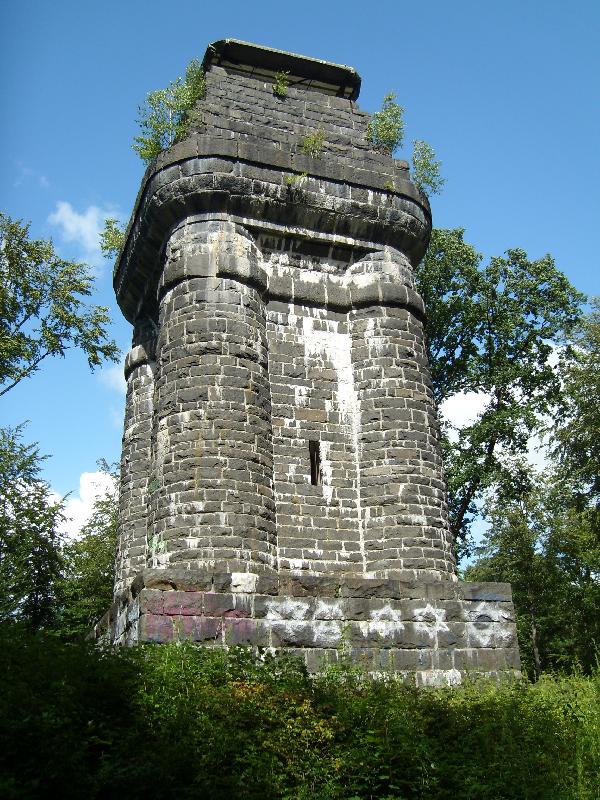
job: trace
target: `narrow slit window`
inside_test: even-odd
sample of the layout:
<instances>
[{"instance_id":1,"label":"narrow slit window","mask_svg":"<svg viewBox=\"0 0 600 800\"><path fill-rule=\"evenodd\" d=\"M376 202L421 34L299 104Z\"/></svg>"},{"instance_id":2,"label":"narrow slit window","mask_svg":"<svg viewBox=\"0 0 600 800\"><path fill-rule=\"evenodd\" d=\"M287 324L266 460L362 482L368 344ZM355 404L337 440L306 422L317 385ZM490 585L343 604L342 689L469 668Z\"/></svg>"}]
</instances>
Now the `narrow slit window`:
<instances>
[{"instance_id":1,"label":"narrow slit window","mask_svg":"<svg viewBox=\"0 0 600 800\"><path fill-rule=\"evenodd\" d=\"M317 486L322 484L322 470L320 448L320 441L309 440L309 450L311 473L311 484Z\"/></svg>"}]
</instances>

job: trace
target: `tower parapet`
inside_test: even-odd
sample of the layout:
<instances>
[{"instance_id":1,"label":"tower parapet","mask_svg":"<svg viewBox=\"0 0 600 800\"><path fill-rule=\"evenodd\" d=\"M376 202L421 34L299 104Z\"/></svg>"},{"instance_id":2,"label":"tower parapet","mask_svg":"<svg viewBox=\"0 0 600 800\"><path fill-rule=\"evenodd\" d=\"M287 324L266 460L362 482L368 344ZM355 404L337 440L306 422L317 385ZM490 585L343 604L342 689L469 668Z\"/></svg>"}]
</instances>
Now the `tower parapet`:
<instances>
[{"instance_id":1,"label":"tower parapet","mask_svg":"<svg viewBox=\"0 0 600 800\"><path fill-rule=\"evenodd\" d=\"M432 222L428 200L410 181L407 163L375 151L367 136L368 115L355 105L361 78L350 68L229 39L210 45L205 56L206 94L192 114L189 137L162 153L146 171L114 278L118 304L134 328L133 347L125 363L128 388L123 454L117 577L110 629L114 641L161 640L183 635L200 641L243 642L299 651L313 667L321 656L335 657L348 629L357 654L367 655L373 667L449 677L467 669L494 671L518 668L509 587L473 587L457 583L437 423L424 340L425 310L412 271L427 247ZM273 93L275 74L287 72L285 97Z\"/></svg>"}]
</instances>

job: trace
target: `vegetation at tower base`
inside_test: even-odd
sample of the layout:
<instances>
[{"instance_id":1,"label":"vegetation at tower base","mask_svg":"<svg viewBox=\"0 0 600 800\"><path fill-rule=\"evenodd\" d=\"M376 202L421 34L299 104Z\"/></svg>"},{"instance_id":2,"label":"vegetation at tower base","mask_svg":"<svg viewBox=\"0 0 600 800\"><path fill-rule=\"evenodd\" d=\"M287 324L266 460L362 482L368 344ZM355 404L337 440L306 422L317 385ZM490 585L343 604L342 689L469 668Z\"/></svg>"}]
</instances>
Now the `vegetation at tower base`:
<instances>
[{"instance_id":1,"label":"vegetation at tower base","mask_svg":"<svg viewBox=\"0 0 600 800\"><path fill-rule=\"evenodd\" d=\"M14 628L0 630L0 666L8 679L0 698L0 791L7 800L46 798L189 798L263 800L349 800L449 800L454 797L469 800L596 800L600 787L600 676L545 677L534 685L525 682L468 684L450 689L416 689L390 677L368 678L357 667L341 666L311 678L296 659L259 659L240 647L226 651L174 645L103 650L76 643L66 646L46 636L16 635Z\"/></svg>"},{"instance_id":2,"label":"vegetation at tower base","mask_svg":"<svg viewBox=\"0 0 600 800\"><path fill-rule=\"evenodd\" d=\"M87 265L62 259L56 254L51 241L30 239L29 226L0 212L0 396L34 373L46 358L58 355L64 356L66 351L73 348L83 351L92 369L106 360L117 361L119 348L108 338L107 330L110 320L107 309L100 306L87 307L83 300L92 294L93 278Z\"/></svg>"}]
</instances>

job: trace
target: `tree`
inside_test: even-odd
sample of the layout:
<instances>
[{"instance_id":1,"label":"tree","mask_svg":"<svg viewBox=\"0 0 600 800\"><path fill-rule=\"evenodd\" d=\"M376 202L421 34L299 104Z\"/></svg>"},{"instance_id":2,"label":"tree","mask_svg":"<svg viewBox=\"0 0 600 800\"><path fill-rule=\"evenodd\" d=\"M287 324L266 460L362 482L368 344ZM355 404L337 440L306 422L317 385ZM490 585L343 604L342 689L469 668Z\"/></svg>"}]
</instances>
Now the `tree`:
<instances>
[{"instance_id":1,"label":"tree","mask_svg":"<svg viewBox=\"0 0 600 800\"><path fill-rule=\"evenodd\" d=\"M67 543L63 551L64 570L61 585L62 605L58 621L59 633L66 638L83 638L110 606L113 593L117 522L117 488L118 474L105 462L99 462L100 468L113 476L114 490L96 499L90 519L84 525L77 540Z\"/></svg>"},{"instance_id":2,"label":"tree","mask_svg":"<svg viewBox=\"0 0 600 800\"><path fill-rule=\"evenodd\" d=\"M148 93L145 104L139 108L139 122L142 134L134 138L133 148L146 163L152 161L158 154L186 136L192 117L192 111L198 100L204 97L206 85L201 65L197 60L192 60L186 69L185 78L179 77L165 89L156 90Z\"/></svg>"},{"instance_id":3,"label":"tree","mask_svg":"<svg viewBox=\"0 0 600 800\"><path fill-rule=\"evenodd\" d=\"M100 248L105 258L115 258L123 247L125 240L125 233L123 227L116 218L106 218L104 228L100 233Z\"/></svg>"},{"instance_id":4,"label":"tree","mask_svg":"<svg viewBox=\"0 0 600 800\"><path fill-rule=\"evenodd\" d=\"M395 92L390 92L385 96L381 110L372 115L367 128L367 138L376 149L391 155L402 145L404 134L404 121L403 116L404 110L395 101Z\"/></svg>"},{"instance_id":5,"label":"tree","mask_svg":"<svg viewBox=\"0 0 600 800\"><path fill-rule=\"evenodd\" d=\"M441 174L441 162L435 160L435 152L431 146L426 142L422 140L413 140L412 169L412 181L423 191L427 194L440 194L445 181Z\"/></svg>"},{"instance_id":6,"label":"tree","mask_svg":"<svg viewBox=\"0 0 600 800\"><path fill-rule=\"evenodd\" d=\"M504 257L493 257L486 266L481 266L481 256L463 240L463 229L451 230L434 230L427 254L417 271L417 279L428 313L427 336L434 391L438 405L457 391L479 392L485 400L485 408L473 424L455 433L455 442L445 437L444 445L448 478L452 530L464 543L469 525L486 490L493 489L503 497L518 498L529 488L528 470L523 458L531 433L541 428L543 415L550 412L560 398L560 381L549 360L554 343L564 342L579 320L583 296L573 288L549 255L531 261L522 249L509 249Z\"/></svg>"},{"instance_id":7,"label":"tree","mask_svg":"<svg viewBox=\"0 0 600 800\"><path fill-rule=\"evenodd\" d=\"M570 667L577 664L589 672L596 666L600 635L600 546L589 516L570 507L561 482L554 476L547 482L538 477L537 486L519 500L493 501L488 509L491 526L481 546L476 550L480 558L465 571L468 580L510 582L512 586L521 656L523 667L532 677L539 677L542 671Z\"/></svg>"},{"instance_id":8,"label":"tree","mask_svg":"<svg viewBox=\"0 0 600 800\"><path fill-rule=\"evenodd\" d=\"M116 362L119 352L117 346L107 335L107 327L110 322L107 308L99 306L86 306L83 301L92 292L93 278L85 264L64 260L57 255L51 242L44 240L34 240L29 237L29 225L15 220L0 212L0 396L34 373L46 358L57 355L64 356L66 350L75 347L84 352L92 369L106 359Z\"/></svg>"},{"instance_id":9,"label":"tree","mask_svg":"<svg viewBox=\"0 0 600 800\"><path fill-rule=\"evenodd\" d=\"M106 307L86 306L83 301L92 292L93 278L86 265L65 260L56 255L51 242L29 238L29 226L0 212L0 396L37 371L45 359L77 347L85 353L92 369L104 360L117 360L119 352L115 343L107 337L107 327L110 321ZM43 459L35 445L25 445L22 441L23 426L0 430L0 619L6 621L22 620L35 629L53 625L60 602L61 574L63 567L62 538L58 529L63 517L63 502L52 499L49 485L39 478Z\"/></svg>"},{"instance_id":10,"label":"tree","mask_svg":"<svg viewBox=\"0 0 600 800\"><path fill-rule=\"evenodd\" d=\"M48 484L39 478L42 458L35 446L22 444L22 426L15 429L0 429L0 621L22 621L35 629L51 625L55 617L58 600L58 587L62 566L60 524L63 519L63 503L52 498Z\"/></svg>"},{"instance_id":11,"label":"tree","mask_svg":"<svg viewBox=\"0 0 600 800\"><path fill-rule=\"evenodd\" d=\"M600 298L594 298L591 313L584 318L575 330L569 347L561 352L560 371L563 386L560 413L553 428L554 456L558 462L561 480L569 485L578 508L589 508L595 515L600 513L600 371L598 367L600 363Z\"/></svg>"},{"instance_id":12,"label":"tree","mask_svg":"<svg viewBox=\"0 0 600 800\"><path fill-rule=\"evenodd\" d=\"M589 672L596 665L600 646L600 535L599 516L600 482L599 476L600 388L597 365L600 354L600 322L597 301L590 315L582 319L572 332L569 343L561 349L559 368L559 395L552 423L547 425L554 443L545 479L537 475L534 487L517 502L511 498L496 499L491 508L491 528L479 552L480 558L467 572L468 577L477 580L506 580L512 583L521 651L526 670L537 676L543 670L568 667L577 664Z\"/></svg>"}]
</instances>

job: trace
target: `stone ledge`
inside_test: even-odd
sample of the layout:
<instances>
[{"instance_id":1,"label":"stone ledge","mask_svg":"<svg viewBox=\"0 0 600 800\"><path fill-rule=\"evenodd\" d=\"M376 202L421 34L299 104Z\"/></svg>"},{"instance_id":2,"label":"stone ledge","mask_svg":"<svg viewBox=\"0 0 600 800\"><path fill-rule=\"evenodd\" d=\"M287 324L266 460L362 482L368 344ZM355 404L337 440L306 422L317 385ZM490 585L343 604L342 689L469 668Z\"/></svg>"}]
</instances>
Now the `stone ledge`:
<instances>
[{"instance_id":1,"label":"stone ledge","mask_svg":"<svg viewBox=\"0 0 600 800\"><path fill-rule=\"evenodd\" d=\"M391 191L389 176L321 161L220 137L198 136L184 141L165 152L145 173L126 235L126 242L115 265L114 284L120 306L128 319L133 320L140 309L140 304L158 278L153 265L169 229L187 215L201 213L223 213L292 226L300 225L308 230L322 231L371 242L373 247L391 245L404 252L416 263L427 245L431 223L431 213L426 199L410 182L394 176ZM305 170L314 184L306 188L294 188L285 184L285 175L302 174ZM234 163L243 174L231 174ZM277 181L273 183L273 168L277 169Z\"/></svg>"},{"instance_id":2,"label":"stone ledge","mask_svg":"<svg viewBox=\"0 0 600 800\"><path fill-rule=\"evenodd\" d=\"M453 600L512 603L510 583L473 583L440 579L433 576L414 578L377 578L342 575L336 576L264 574L217 571L206 569L177 569L167 568L147 569L139 573L132 582L130 594L134 598L144 589L158 589L162 591L186 591L233 592L296 597L331 598L365 598Z\"/></svg>"}]
</instances>

